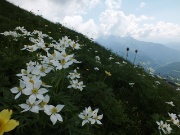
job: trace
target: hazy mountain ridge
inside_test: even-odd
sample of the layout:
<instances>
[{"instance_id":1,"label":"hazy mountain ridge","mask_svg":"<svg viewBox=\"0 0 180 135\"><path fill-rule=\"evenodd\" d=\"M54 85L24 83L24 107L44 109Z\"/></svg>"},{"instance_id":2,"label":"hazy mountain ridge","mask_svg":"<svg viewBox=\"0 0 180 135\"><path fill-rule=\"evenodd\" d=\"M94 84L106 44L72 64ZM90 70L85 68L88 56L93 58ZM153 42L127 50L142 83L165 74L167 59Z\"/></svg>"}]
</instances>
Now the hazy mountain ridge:
<instances>
[{"instance_id":1,"label":"hazy mountain ridge","mask_svg":"<svg viewBox=\"0 0 180 135\"><path fill-rule=\"evenodd\" d=\"M156 69L162 66L164 66L170 63L180 61L180 51L175 50L161 44L157 43L141 41L139 41L129 36L127 37L119 37L111 36L107 37L102 37L97 39L96 42L97 42L110 49L121 56L126 55L126 48L129 47L130 51L128 60L133 61L135 56L135 50L139 50L138 51L136 62L141 61L147 63L147 66L151 66ZM124 53L119 53L122 52Z\"/></svg>"},{"instance_id":2,"label":"hazy mountain ridge","mask_svg":"<svg viewBox=\"0 0 180 135\"><path fill-rule=\"evenodd\" d=\"M161 76L166 77L170 76L176 78L180 78L180 62L173 62L175 63L171 63L162 67L158 68L155 72L157 73L155 74L160 74Z\"/></svg>"}]
</instances>

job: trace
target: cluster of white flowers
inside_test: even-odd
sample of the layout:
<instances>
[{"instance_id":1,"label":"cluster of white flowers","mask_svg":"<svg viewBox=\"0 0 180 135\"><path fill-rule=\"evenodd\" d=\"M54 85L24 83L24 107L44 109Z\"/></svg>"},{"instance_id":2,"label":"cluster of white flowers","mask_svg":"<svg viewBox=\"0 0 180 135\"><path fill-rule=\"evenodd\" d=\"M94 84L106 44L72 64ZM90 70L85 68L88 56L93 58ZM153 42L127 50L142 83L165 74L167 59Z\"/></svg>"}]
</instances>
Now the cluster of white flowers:
<instances>
[{"instance_id":1,"label":"cluster of white flowers","mask_svg":"<svg viewBox=\"0 0 180 135\"><path fill-rule=\"evenodd\" d=\"M38 61L32 62L31 60L30 62L26 64L28 68L20 70L22 72L16 75L20 77L20 85L11 89L10 89L12 93L16 94L15 99L19 98L21 95L25 95L27 98L25 103L19 105L23 110L22 112L30 111L35 113L39 113L40 110L43 110L46 114L50 116L50 120L52 121L53 125L57 122L57 120L62 122L63 120L60 114L58 114L62 109L65 105L57 105L56 107L52 105L48 105L49 99L50 101L50 96L47 94L49 90L47 89L51 87L51 86L44 84L46 83L41 80L41 78L45 76L50 72L54 70L60 70L64 68L65 69L67 68L74 63L81 63L75 59L73 54L68 55L66 52L70 46L71 50L77 49L80 49L80 45L77 43L73 41L66 36L59 40L59 42L56 41L51 37L39 31L35 30L32 33L27 31L24 27L16 27L14 32L11 31L2 33L0 34L7 36L13 36L14 38L21 37L29 37L29 41L30 41L34 44L30 45L24 45L24 48L21 50L26 50L30 52L33 52L39 49L44 50L46 55L44 55L38 54ZM70 87L74 87L73 88L82 90L85 85L83 85L83 81L79 82L77 80L73 80L76 78L80 78L80 75L75 69L74 72L69 74L68 78L72 79ZM45 38L52 39L52 43L48 44L45 44L44 39ZM55 52L53 53L50 52Z\"/></svg>"},{"instance_id":2,"label":"cluster of white flowers","mask_svg":"<svg viewBox=\"0 0 180 135\"><path fill-rule=\"evenodd\" d=\"M85 86L83 83L83 81L80 81L76 78L80 78L80 74L78 73L76 69L75 69L73 73L69 73L69 75L67 76L70 80L70 85L66 88L70 88L79 89L81 92Z\"/></svg>"},{"instance_id":3,"label":"cluster of white flowers","mask_svg":"<svg viewBox=\"0 0 180 135\"><path fill-rule=\"evenodd\" d=\"M87 123L95 124L95 123L99 124L103 124L99 121L103 118L103 114L101 115L97 115L97 114L99 110L100 109L95 109L93 112L90 106L87 108L86 107L84 111L83 109L83 113L82 111L78 116L82 119L83 119L82 124L82 126Z\"/></svg>"},{"instance_id":4,"label":"cluster of white flowers","mask_svg":"<svg viewBox=\"0 0 180 135\"><path fill-rule=\"evenodd\" d=\"M180 118L180 115L177 116L176 114L172 113L168 113L168 114L170 117L170 119L165 121L168 121L164 123L162 120L160 122L156 121L156 123L157 123L159 127L158 128L160 132L160 135L162 130L164 134L171 134L172 128L171 129L171 124L172 124L178 127L179 129L180 127L180 122L178 118L179 116ZM175 106L173 102L171 101L169 102L165 102L165 103L170 105L174 107ZM169 122L169 124L166 123Z\"/></svg>"},{"instance_id":5,"label":"cluster of white flowers","mask_svg":"<svg viewBox=\"0 0 180 135\"><path fill-rule=\"evenodd\" d=\"M171 128L169 123L168 125L165 121L165 123L162 121L158 122L157 120L156 123L157 123L159 127L158 128L160 132L161 135L161 130L162 130L164 134L170 134L172 130L172 128Z\"/></svg>"},{"instance_id":6,"label":"cluster of white flowers","mask_svg":"<svg viewBox=\"0 0 180 135\"><path fill-rule=\"evenodd\" d=\"M152 67L148 67L147 70L150 76L154 77L154 73L155 71Z\"/></svg>"}]
</instances>

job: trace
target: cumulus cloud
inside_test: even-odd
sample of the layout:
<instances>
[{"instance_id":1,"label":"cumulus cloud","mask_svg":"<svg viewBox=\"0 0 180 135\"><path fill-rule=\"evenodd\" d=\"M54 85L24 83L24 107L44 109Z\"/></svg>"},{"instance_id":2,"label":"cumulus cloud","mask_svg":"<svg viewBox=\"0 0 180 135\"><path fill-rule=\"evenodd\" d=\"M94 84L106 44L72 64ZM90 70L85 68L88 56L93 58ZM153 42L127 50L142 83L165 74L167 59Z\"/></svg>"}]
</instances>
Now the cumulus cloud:
<instances>
[{"instance_id":1,"label":"cumulus cloud","mask_svg":"<svg viewBox=\"0 0 180 135\"><path fill-rule=\"evenodd\" d=\"M82 0L84 1L76 0L15 0L17 1L11 0L7 0L15 4L20 6L21 7L33 12L37 14L42 14L43 16L44 17L51 20L52 21L61 20L64 16L69 15L67 16L74 15L86 14L86 13L89 9L93 8L97 5L98 5L100 1L98 0Z\"/></svg>"},{"instance_id":2,"label":"cumulus cloud","mask_svg":"<svg viewBox=\"0 0 180 135\"><path fill-rule=\"evenodd\" d=\"M145 20L152 19L151 17L148 17L144 15L139 16L141 17L136 17L136 16L132 14L128 15L125 15L123 11L105 10L107 11L102 12L100 16L100 23L101 33L107 35L116 35L123 36L132 35L136 35L137 32L135 32L139 29L139 25L138 22L141 22Z\"/></svg>"},{"instance_id":3,"label":"cumulus cloud","mask_svg":"<svg viewBox=\"0 0 180 135\"><path fill-rule=\"evenodd\" d=\"M116 10L120 9L121 5L121 0L106 0L105 3L108 9L115 10Z\"/></svg>"},{"instance_id":4,"label":"cumulus cloud","mask_svg":"<svg viewBox=\"0 0 180 135\"><path fill-rule=\"evenodd\" d=\"M180 25L169 23L163 21L159 21L155 22L155 18L144 15L137 16L133 14L126 15L121 9L121 4L122 0L105 0L107 1L99 0L7 0L21 7L40 15L54 22L60 22L67 25L66 26L84 34L91 38L97 38L98 36L105 35L127 36L129 35L142 40L153 39L153 41L163 39L175 39L180 41L179 34L180 36ZM91 10L98 11L95 7L100 4L106 7L99 15L99 22L92 19L88 19L85 21L82 16L87 14ZM138 8L142 8L147 5L145 2L141 2ZM149 20L153 20L153 23L150 23Z\"/></svg>"},{"instance_id":5,"label":"cumulus cloud","mask_svg":"<svg viewBox=\"0 0 180 135\"><path fill-rule=\"evenodd\" d=\"M93 19L89 19L88 21L84 22L82 16L78 15L73 15L75 16L68 16L64 17L63 21L61 22L64 24L68 27L73 29L77 31L82 33L82 34L86 35L91 38L97 38L99 33L99 28L97 24L96 25Z\"/></svg>"}]
</instances>

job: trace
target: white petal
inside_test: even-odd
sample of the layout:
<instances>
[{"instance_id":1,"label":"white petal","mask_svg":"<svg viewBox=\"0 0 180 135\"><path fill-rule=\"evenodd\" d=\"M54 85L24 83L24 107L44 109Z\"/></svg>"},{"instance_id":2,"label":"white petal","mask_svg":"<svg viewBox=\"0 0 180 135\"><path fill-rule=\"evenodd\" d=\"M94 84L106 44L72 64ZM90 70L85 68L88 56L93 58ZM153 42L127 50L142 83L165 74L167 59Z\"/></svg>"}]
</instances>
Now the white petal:
<instances>
[{"instance_id":1,"label":"white petal","mask_svg":"<svg viewBox=\"0 0 180 135\"><path fill-rule=\"evenodd\" d=\"M35 88L39 89L42 83L42 81L38 81L34 83L34 88Z\"/></svg>"},{"instance_id":2,"label":"white petal","mask_svg":"<svg viewBox=\"0 0 180 135\"><path fill-rule=\"evenodd\" d=\"M83 120L82 125L83 127L85 123L88 123L88 120Z\"/></svg>"},{"instance_id":3,"label":"white petal","mask_svg":"<svg viewBox=\"0 0 180 135\"><path fill-rule=\"evenodd\" d=\"M43 94L47 92L48 92L48 90L44 88L40 88L38 91L39 94Z\"/></svg>"},{"instance_id":4,"label":"white petal","mask_svg":"<svg viewBox=\"0 0 180 135\"><path fill-rule=\"evenodd\" d=\"M44 111L47 115L51 115L52 113L50 107L49 109L49 105L44 105Z\"/></svg>"},{"instance_id":5,"label":"white petal","mask_svg":"<svg viewBox=\"0 0 180 135\"><path fill-rule=\"evenodd\" d=\"M10 89L12 93L18 93L18 91L19 91L17 87L13 87L15 88Z\"/></svg>"},{"instance_id":6,"label":"white petal","mask_svg":"<svg viewBox=\"0 0 180 135\"><path fill-rule=\"evenodd\" d=\"M37 106L33 106L30 110L30 111L35 113L39 113L39 107Z\"/></svg>"},{"instance_id":7,"label":"white petal","mask_svg":"<svg viewBox=\"0 0 180 135\"><path fill-rule=\"evenodd\" d=\"M85 116L82 114L77 115L82 119L85 119Z\"/></svg>"},{"instance_id":8,"label":"white petal","mask_svg":"<svg viewBox=\"0 0 180 135\"><path fill-rule=\"evenodd\" d=\"M95 119L92 119L91 122L91 124L94 124L95 123Z\"/></svg>"},{"instance_id":9,"label":"white petal","mask_svg":"<svg viewBox=\"0 0 180 135\"><path fill-rule=\"evenodd\" d=\"M35 102L36 98L36 97L33 93L29 98L29 102L32 104Z\"/></svg>"},{"instance_id":10,"label":"white petal","mask_svg":"<svg viewBox=\"0 0 180 135\"><path fill-rule=\"evenodd\" d=\"M44 98L44 96L42 94L38 94L35 96L39 99L43 100Z\"/></svg>"},{"instance_id":11,"label":"white petal","mask_svg":"<svg viewBox=\"0 0 180 135\"><path fill-rule=\"evenodd\" d=\"M103 114L101 115L100 116L99 114L98 119L102 119L103 118Z\"/></svg>"},{"instance_id":12,"label":"white petal","mask_svg":"<svg viewBox=\"0 0 180 135\"><path fill-rule=\"evenodd\" d=\"M55 114L55 115L58 120L62 122L63 120L61 115L59 114Z\"/></svg>"},{"instance_id":13,"label":"white petal","mask_svg":"<svg viewBox=\"0 0 180 135\"><path fill-rule=\"evenodd\" d=\"M50 97L51 96L47 95L44 97L44 101L48 103L50 99Z\"/></svg>"},{"instance_id":14,"label":"white petal","mask_svg":"<svg viewBox=\"0 0 180 135\"><path fill-rule=\"evenodd\" d=\"M16 100L21 94L21 92L19 92L15 97Z\"/></svg>"},{"instance_id":15,"label":"white petal","mask_svg":"<svg viewBox=\"0 0 180 135\"><path fill-rule=\"evenodd\" d=\"M20 81L20 87L23 88L26 86L24 82L21 80Z\"/></svg>"},{"instance_id":16,"label":"white petal","mask_svg":"<svg viewBox=\"0 0 180 135\"><path fill-rule=\"evenodd\" d=\"M57 121L57 120L56 116L52 114L50 118L51 122L52 120L53 126Z\"/></svg>"},{"instance_id":17,"label":"white petal","mask_svg":"<svg viewBox=\"0 0 180 135\"><path fill-rule=\"evenodd\" d=\"M26 104L20 104L19 106L24 109L28 108L30 107Z\"/></svg>"},{"instance_id":18,"label":"white petal","mask_svg":"<svg viewBox=\"0 0 180 135\"><path fill-rule=\"evenodd\" d=\"M56 108L57 108L57 112L61 111L62 109L65 105L57 105Z\"/></svg>"},{"instance_id":19,"label":"white petal","mask_svg":"<svg viewBox=\"0 0 180 135\"><path fill-rule=\"evenodd\" d=\"M32 93L32 89L28 88L26 88L23 90L23 94L27 95L31 95Z\"/></svg>"},{"instance_id":20,"label":"white petal","mask_svg":"<svg viewBox=\"0 0 180 135\"><path fill-rule=\"evenodd\" d=\"M97 120L97 124L103 124L98 120Z\"/></svg>"}]
</instances>

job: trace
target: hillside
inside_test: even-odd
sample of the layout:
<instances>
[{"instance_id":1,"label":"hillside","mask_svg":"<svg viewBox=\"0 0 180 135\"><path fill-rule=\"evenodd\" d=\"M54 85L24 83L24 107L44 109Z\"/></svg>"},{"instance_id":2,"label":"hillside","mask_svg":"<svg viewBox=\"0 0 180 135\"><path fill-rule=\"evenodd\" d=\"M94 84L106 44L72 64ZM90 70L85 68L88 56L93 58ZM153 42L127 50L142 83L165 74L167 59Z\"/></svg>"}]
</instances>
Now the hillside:
<instances>
[{"instance_id":1,"label":"hillside","mask_svg":"<svg viewBox=\"0 0 180 135\"><path fill-rule=\"evenodd\" d=\"M180 52L177 50L172 49L161 44L150 42L139 41L131 37L122 37L109 36L105 37L99 37L101 38L97 39L97 42L108 48L109 48L114 52L115 52L121 56L124 56L125 58L125 54L123 54L127 47L129 47L130 51L129 50L129 55L128 59L133 62L135 55L134 51L137 50L138 50L137 59L136 57L136 62L142 61L146 63L148 67L152 67L155 69L160 68L158 67L164 66L170 63L175 62L179 62L180 60Z\"/></svg>"},{"instance_id":2,"label":"hillside","mask_svg":"<svg viewBox=\"0 0 180 135\"><path fill-rule=\"evenodd\" d=\"M10 109L14 112L10 118L19 121L19 125L8 134L27 135L51 135L121 135L159 135L158 125L155 121L165 121L171 119L167 112L177 114L180 112L180 94L175 87L168 84L163 80L145 72L142 67L133 65L121 57L90 40L86 36L64 27L60 24L56 24L44 19L40 16L35 15L9 3L4 0L0 0L0 79L0 111L4 109ZM172 130L165 132L171 132L175 135L180 134L179 127L171 122L167 124L171 124ZM6 126L2 113L0 113L0 135ZM165 103L173 101L175 107ZM162 128L167 129L167 126ZM80 50L78 47L80 44Z\"/></svg>"}]
</instances>

